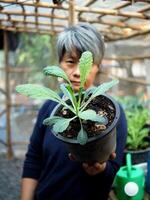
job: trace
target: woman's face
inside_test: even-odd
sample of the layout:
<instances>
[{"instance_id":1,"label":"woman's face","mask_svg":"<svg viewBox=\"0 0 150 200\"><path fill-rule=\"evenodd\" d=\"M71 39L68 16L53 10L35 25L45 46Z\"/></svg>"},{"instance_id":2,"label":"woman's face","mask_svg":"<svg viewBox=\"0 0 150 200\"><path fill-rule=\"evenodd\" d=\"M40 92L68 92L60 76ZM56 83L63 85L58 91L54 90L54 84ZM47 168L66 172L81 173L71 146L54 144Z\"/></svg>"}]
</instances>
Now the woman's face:
<instances>
[{"instance_id":1,"label":"woman's face","mask_svg":"<svg viewBox=\"0 0 150 200\"><path fill-rule=\"evenodd\" d=\"M74 91L78 91L80 86L80 79L79 62L79 58L80 58L79 56L75 54L73 56L73 54L71 55L67 53L65 53L62 60L61 60L60 64L62 69L65 71L69 78L72 84L72 86L74 90ZM84 86L85 90L86 89L93 85L96 75L98 71L98 66L95 64L93 64L91 71L88 76Z\"/></svg>"}]
</instances>

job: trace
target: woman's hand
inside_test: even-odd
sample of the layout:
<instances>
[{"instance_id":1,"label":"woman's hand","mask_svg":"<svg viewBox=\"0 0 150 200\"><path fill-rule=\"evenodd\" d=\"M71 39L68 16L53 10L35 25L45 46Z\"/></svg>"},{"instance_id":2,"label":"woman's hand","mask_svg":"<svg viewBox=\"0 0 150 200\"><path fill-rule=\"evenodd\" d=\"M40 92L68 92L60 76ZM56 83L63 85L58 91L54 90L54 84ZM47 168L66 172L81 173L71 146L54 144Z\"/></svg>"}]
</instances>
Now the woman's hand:
<instances>
[{"instance_id":1,"label":"woman's hand","mask_svg":"<svg viewBox=\"0 0 150 200\"><path fill-rule=\"evenodd\" d=\"M104 171L106 167L106 162L102 163L97 162L92 164L84 163L82 164L83 168L86 172L87 173L92 176L93 175L95 175L100 173ZM116 155L117 154L113 152L110 156L109 160L110 159L111 160L115 159ZM75 156L70 153L69 156L70 159L75 161L76 160Z\"/></svg>"},{"instance_id":2,"label":"woman's hand","mask_svg":"<svg viewBox=\"0 0 150 200\"><path fill-rule=\"evenodd\" d=\"M93 175L99 174L100 173L104 171L106 167L106 162L102 163L102 164L98 162L92 164L84 163L82 164L83 168L86 172L87 173L92 176Z\"/></svg>"},{"instance_id":3,"label":"woman's hand","mask_svg":"<svg viewBox=\"0 0 150 200\"><path fill-rule=\"evenodd\" d=\"M92 176L93 175L95 175L101 173L105 170L106 166L106 162L102 163L96 162L97 163L93 163L92 165L87 163L83 163L82 165L84 169L88 174ZM109 159L111 160L115 159L116 155L117 154L113 152L110 156Z\"/></svg>"}]
</instances>

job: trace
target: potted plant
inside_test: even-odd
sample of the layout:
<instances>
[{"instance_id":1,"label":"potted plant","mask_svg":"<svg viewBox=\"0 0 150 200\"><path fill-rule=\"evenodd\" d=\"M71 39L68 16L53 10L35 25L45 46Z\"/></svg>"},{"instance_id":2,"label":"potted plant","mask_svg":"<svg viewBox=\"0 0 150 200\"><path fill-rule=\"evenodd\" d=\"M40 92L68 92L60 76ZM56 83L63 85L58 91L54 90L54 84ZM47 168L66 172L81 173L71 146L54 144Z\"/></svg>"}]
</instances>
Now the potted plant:
<instances>
[{"instance_id":1,"label":"potted plant","mask_svg":"<svg viewBox=\"0 0 150 200\"><path fill-rule=\"evenodd\" d=\"M142 98L142 94L140 94L136 97L132 96L127 96L123 98L125 99L118 99L122 104L124 108L126 114L128 127L127 144L126 142L125 155L130 152L132 155L132 160L133 164L142 163L142 162L146 162L148 154L149 150L150 152L150 148L149 133L150 133L149 128L148 121L150 118L150 116L148 106L149 101L147 101Z\"/></svg>"},{"instance_id":2,"label":"potted plant","mask_svg":"<svg viewBox=\"0 0 150 200\"><path fill-rule=\"evenodd\" d=\"M50 117L45 119L43 122L45 125L52 126L52 131L55 136L61 140L68 144L69 150L76 158L78 161L87 162L93 162L98 161L103 162L107 160L112 152L115 151L116 143L116 127L119 116L120 110L117 102L110 96L105 94L106 91L118 83L118 80L113 80L109 82L104 83L96 87L92 87L84 91L84 85L87 77L91 69L93 61L92 52L87 51L82 54L79 62L80 78L80 88L77 94L73 91L71 83L66 74L60 67L54 66L50 66L46 67L43 71L45 75L49 76L49 75L63 78L66 83L63 83L59 86L65 98L61 98L57 93L50 89L38 85L30 84L20 85L16 87L17 92L33 98L44 99L49 99L54 101L58 103L52 112Z\"/></svg>"}]
</instances>

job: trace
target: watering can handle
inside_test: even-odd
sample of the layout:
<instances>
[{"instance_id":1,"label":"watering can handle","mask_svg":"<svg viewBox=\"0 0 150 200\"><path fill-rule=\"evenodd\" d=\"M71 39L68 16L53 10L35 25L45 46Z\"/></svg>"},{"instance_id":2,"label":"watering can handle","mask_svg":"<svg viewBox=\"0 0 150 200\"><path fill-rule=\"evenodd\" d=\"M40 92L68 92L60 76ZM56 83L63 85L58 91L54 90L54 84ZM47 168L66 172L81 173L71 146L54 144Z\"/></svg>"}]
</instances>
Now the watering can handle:
<instances>
[{"instance_id":1,"label":"watering can handle","mask_svg":"<svg viewBox=\"0 0 150 200\"><path fill-rule=\"evenodd\" d=\"M126 156L126 161L127 169L127 173L128 177L131 177L132 169L131 156L131 154L129 152Z\"/></svg>"}]
</instances>

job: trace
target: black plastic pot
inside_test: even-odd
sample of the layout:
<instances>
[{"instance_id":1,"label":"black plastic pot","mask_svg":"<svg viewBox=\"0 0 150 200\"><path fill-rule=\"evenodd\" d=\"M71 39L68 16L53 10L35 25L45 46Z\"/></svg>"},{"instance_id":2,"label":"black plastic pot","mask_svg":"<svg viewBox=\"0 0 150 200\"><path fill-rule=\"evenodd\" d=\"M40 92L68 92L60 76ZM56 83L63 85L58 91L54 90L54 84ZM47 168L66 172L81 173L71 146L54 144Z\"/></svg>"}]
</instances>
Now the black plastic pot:
<instances>
[{"instance_id":1,"label":"black plastic pot","mask_svg":"<svg viewBox=\"0 0 150 200\"><path fill-rule=\"evenodd\" d=\"M134 150L136 151L129 150L125 150L124 153L124 160L123 164L125 164L125 160L127 152L128 153L130 153L132 158L132 164L137 164L147 162L148 156L149 151L150 153L150 148L146 148L148 149L140 150Z\"/></svg>"},{"instance_id":2,"label":"black plastic pot","mask_svg":"<svg viewBox=\"0 0 150 200\"><path fill-rule=\"evenodd\" d=\"M150 124L146 123L148 124L145 124L143 128L147 128L149 131L148 135L145 139L145 141L150 142Z\"/></svg>"},{"instance_id":3,"label":"black plastic pot","mask_svg":"<svg viewBox=\"0 0 150 200\"><path fill-rule=\"evenodd\" d=\"M120 109L118 104L113 98L108 95L99 95L102 97L112 105L110 106L113 106L115 110L115 116L110 126L105 130L100 132L100 134L95 135L97 136L90 137L85 145L80 145L77 141L77 140L73 138L73 139L65 137L61 134L59 133L55 133L52 129L53 134L58 138L68 144L69 152L70 152L75 156L78 161L83 162L94 162L98 161L100 162L104 162L108 160L111 153L115 151L116 147L116 127L120 114ZM55 107L50 116L57 115L58 111L61 110L62 106L60 105L59 105Z\"/></svg>"}]
</instances>

